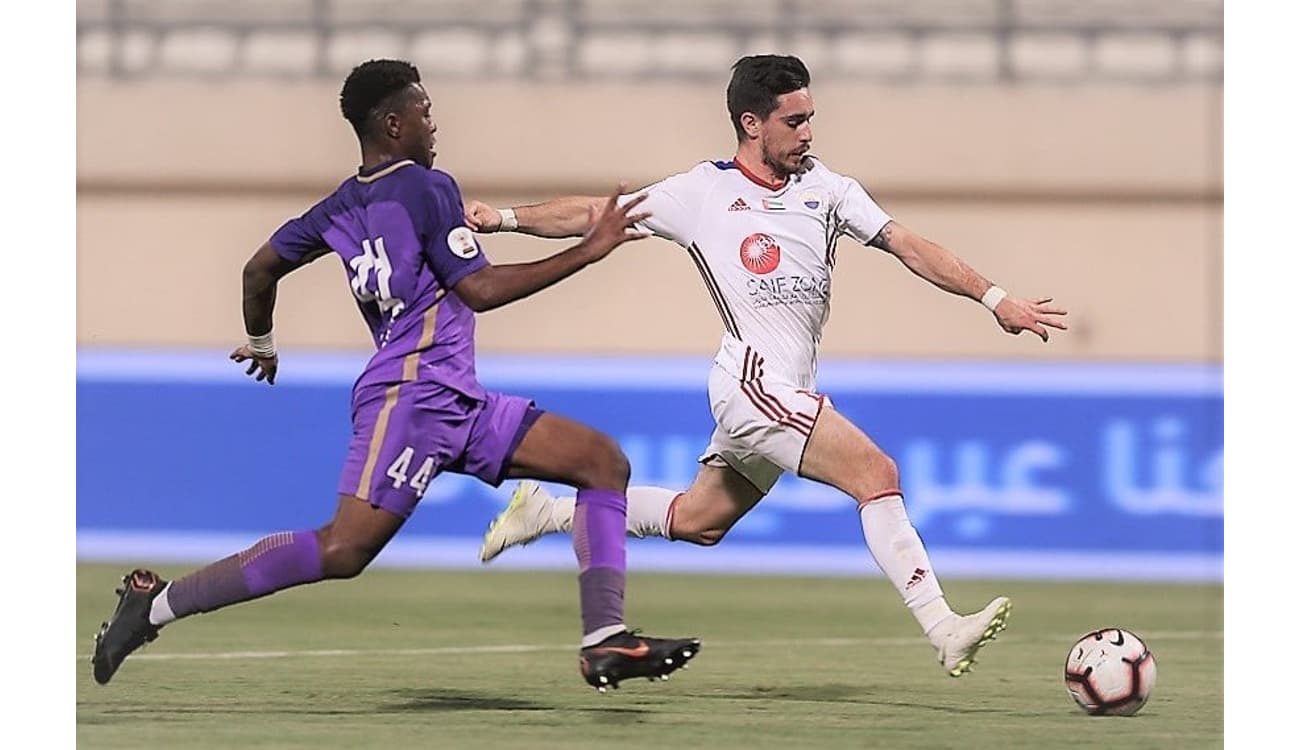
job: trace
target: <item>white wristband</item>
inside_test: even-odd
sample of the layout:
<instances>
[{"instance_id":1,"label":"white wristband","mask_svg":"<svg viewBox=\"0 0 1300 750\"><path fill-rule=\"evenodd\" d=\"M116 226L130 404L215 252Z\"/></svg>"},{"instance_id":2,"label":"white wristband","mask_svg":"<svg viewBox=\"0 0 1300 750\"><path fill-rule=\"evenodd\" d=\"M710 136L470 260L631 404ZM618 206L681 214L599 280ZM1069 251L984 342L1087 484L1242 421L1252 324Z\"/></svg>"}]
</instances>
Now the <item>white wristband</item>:
<instances>
[{"instance_id":1,"label":"white wristband","mask_svg":"<svg viewBox=\"0 0 1300 750\"><path fill-rule=\"evenodd\" d=\"M980 301L989 311L995 311L998 304L1009 294L1003 289L995 285L989 288L984 294Z\"/></svg>"},{"instance_id":2,"label":"white wristband","mask_svg":"<svg viewBox=\"0 0 1300 750\"><path fill-rule=\"evenodd\" d=\"M275 356L276 352L272 330L265 334L256 336L250 335L248 338L250 352L255 356L261 358L270 358Z\"/></svg>"},{"instance_id":3,"label":"white wristband","mask_svg":"<svg viewBox=\"0 0 1300 750\"><path fill-rule=\"evenodd\" d=\"M500 208L498 210L501 216L501 222L500 231L515 231L518 227L518 221L515 212L512 208Z\"/></svg>"}]
</instances>

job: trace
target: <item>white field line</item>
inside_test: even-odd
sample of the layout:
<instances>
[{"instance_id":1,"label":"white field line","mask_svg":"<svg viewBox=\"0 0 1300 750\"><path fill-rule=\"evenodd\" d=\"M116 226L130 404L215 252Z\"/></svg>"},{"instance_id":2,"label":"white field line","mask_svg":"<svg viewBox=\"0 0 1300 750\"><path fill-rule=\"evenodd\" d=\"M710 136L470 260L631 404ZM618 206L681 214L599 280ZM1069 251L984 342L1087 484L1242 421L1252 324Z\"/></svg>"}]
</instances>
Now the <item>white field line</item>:
<instances>
[{"instance_id":1,"label":"white field line","mask_svg":"<svg viewBox=\"0 0 1300 750\"><path fill-rule=\"evenodd\" d=\"M571 644L517 644L401 649L347 649L162 653L139 652L131 656L131 660L233 660L288 659L320 657L403 656L429 656L487 654L507 654L572 651L577 647ZM747 648L788 645L793 642L803 647L877 646L905 646L925 643L923 637L827 638L802 639L796 636L785 639L742 641L710 641L703 638L702 649ZM1153 631L1140 634L1147 643L1170 640L1223 639L1223 631L1186 631ZM1081 634L1067 634L1022 636L1013 632L1011 637L1018 641L1041 643L1058 641L1071 642ZM77 660L89 660L91 654L77 654Z\"/></svg>"}]
</instances>

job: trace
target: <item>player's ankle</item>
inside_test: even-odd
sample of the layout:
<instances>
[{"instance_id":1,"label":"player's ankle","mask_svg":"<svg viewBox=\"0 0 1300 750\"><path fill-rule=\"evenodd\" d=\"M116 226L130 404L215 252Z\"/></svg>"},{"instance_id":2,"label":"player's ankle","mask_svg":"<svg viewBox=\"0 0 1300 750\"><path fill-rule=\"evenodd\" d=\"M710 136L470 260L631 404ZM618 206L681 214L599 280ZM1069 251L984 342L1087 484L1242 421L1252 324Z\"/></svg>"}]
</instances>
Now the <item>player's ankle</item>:
<instances>
[{"instance_id":1,"label":"player's ankle","mask_svg":"<svg viewBox=\"0 0 1300 750\"><path fill-rule=\"evenodd\" d=\"M931 594L931 598L919 604L909 603L909 607L921 626L924 632L929 632L938 625L947 620L955 614L943 595L939 593L938 595Z\"/></svg>"},{"instance_id":2,"label":"player's ankle","mask_svg":"<svg viewBox=\"0 0 1300 750\"><path fill-rule=\"evenodd\" d=\"M952 630L962 616L948 608L947 614L935 616L931 621L922 625L923 631L932 644L938 645ZM918 621L922 620L919 612L917 612ZM947 608L945 601L942 607Z\"/></svg>"}]
</instances>

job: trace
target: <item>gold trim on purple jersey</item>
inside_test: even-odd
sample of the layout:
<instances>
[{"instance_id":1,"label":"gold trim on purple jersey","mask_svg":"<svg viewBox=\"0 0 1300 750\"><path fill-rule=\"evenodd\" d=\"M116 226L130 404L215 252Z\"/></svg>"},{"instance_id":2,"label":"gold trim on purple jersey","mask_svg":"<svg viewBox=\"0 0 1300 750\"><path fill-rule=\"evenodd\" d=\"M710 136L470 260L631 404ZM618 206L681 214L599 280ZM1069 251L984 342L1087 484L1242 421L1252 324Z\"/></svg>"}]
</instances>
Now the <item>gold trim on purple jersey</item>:
<instances>
[{"instance_id":1,"label":"gold trim on purple jersey","mask_svg":"<svg viewBox=\"0 0 1300 750\"><path fill-rule=\"evenodd\" d=\"M358 175L356 178L359 183L372 183L394 172L403 167L415 164L412 160L407 159L395 163L371 175Z\"/></svg>"},{"instance_id":2,"label":"gold trim on purple jersey","mask_svg":"<svg viewBox=\"0 0 1300 750\"><path fill-rule=\"evenodd\" d=\"M445 297L445 291L440 290L436 293L434 301L426 312L422 321L421 332L416 349L405 357L403 362L402 381L407 382L413 381L417 378L420 355L432 348L434 342L438 312L442 298Z\"/></svg>"},{"instance_id":3,"label":"gold trim on purple jersey","mask_svg":"<svg viewBox=\"0 0 1300 750\"><path fill-rule=\"evenodd\" d=\"M418 374L420 355L432 347L435 335L440 296L429 308L423 317L419 344L416 349L403 359L402 381L386 389L384 405L378 414L368 449L366 462L363 468L356 493L358 499L369 500L370 486L376 463L384 441L390 415L397 402L401 385L415 380Z\"/></svg>"}]
</instances>

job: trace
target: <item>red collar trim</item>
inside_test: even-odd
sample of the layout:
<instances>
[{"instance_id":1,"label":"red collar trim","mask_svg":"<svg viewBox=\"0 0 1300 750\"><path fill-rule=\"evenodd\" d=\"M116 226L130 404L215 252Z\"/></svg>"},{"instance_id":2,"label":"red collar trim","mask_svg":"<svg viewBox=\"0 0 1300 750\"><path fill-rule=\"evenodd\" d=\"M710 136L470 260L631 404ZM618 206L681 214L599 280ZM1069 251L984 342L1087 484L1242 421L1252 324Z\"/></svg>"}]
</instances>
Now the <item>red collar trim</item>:
<instances>
[{"instance_id":1,"label":"red collar trim","mask_svg":"<svg viewBox=\"0 0 1300 750\"><path fill-rule=\"evenodd\" d=\"M752 182L760 186L773 191L779 190L786 185L786 181L776 182L770 182L760 177L748 169L738 159L734 159L733 162L737 169L748 179Z\"/></svg>"}]
</instances>

